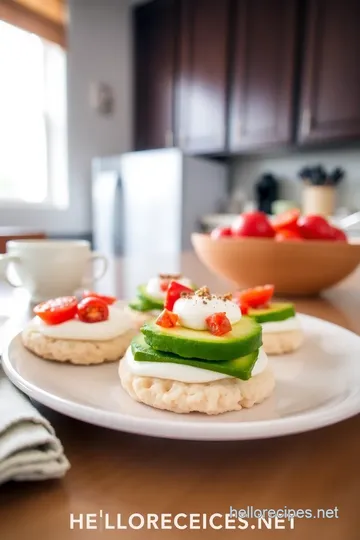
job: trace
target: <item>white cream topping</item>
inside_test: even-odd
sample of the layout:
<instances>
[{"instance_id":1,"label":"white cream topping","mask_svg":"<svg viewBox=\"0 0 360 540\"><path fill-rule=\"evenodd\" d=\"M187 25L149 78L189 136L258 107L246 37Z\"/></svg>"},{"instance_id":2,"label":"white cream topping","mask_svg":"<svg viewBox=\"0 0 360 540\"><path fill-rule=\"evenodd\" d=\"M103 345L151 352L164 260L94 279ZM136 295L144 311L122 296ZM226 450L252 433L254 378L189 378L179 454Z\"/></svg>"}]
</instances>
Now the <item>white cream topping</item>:
<instances>
[{"instance_id":1,"label":"white cream topping","mask_svg":"<svg viewBox=\"0 0 360 540\"><path fill-rule=\"evenodd\" d=\"M187 383L205 383L223 379L234 378L227 375L196 367L185 365L172 363L158 362L136 361L130 347L129 347L126 353L125 358L121 361L126 362L129 370L132 374L145 377L153 377L163 379L167 379ZM252 370L252 377L264 371L268 363L268 358L262 347L260 348L258 358Z\"/></svg>"},{"instance_id":2,"label":"white cream topping","mask_svg":"<svg viewBox=\"0 0 360 540\"><path fill-rule=\"evenodd\" d=\"M189 298L181 298L176 301L173 308L173 312L179 316L179 322L181 326L191 329L198 330L207 330L206 318L215 313L224 312L232 325L236 323L241 319L241 312L239 306L230 300L224 300L213 295L210 300L196 295L194 295Z\"/></svg>"},{"instance_id":3,"label":"white cream topping","mask_svg":"<svg viewBox=\"0 0 360 540\"><path fill-rule=\"evenodd\" d=\"M149 295L155 298L160 300L165 299L166 295L166 291L162 291L160 285L163 280L158 276L149 280L146 286L146 290ZM173 280L183 285L190 288L192 287L192 281L188 278L182 277L178 279Z\"/></svg>"},{"instance_id":4,"label":"white cream topping","mask_svg":"<svg viewBox=\"0 0 360 540\"><path fill-rule=\"evenodd\" d=\"M298 318L295 316L282 321L274 321L261 323L263 333L275 333L279 332L296 330L301 328L301 326Z\"/></svg>"},{"instance_id":5,"label":"white cream topping","mask_svg":"<svg viewBox=\"0 0 360 540\"><path fill-rule=\"evenodd\" d=\"M83 322L78 319L74 319L55 325L48 325L37 316L30 321L28 325L29 329L40 333L45 336L56 339L60 339L86 341L104 341L113 339L123 334L129 330L132 324L130 315L120 309L109 306L109 316L108 320L94 323L87 323Z\"/></svg>"}]
</instances>

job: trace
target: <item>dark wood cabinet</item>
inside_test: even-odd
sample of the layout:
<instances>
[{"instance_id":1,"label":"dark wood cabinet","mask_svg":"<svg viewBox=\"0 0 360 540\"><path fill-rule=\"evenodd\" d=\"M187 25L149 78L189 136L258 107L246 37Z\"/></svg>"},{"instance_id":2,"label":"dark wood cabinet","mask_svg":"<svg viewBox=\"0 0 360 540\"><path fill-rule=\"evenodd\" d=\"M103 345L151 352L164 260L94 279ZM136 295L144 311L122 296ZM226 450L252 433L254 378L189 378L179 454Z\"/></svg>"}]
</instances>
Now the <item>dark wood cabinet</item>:
<instances>
[{"instance_id":1,"label":"dark wood cabinet","mask_svg":"<svg viewBox=\"0 0 360 540\"><path fill-rule=\"evenodd\" d=\"M134 55L135 77L134 84L135 94L134 113L135 111L134 142L135 149L139 150L161 148L175 145L174 108L174 92L176 61L177 11L177 2L173 0L157 0L153 2L139 6L134 12L134 42L135 48Z\"/></svg>"},{"instance_id":2,"label":"dark wood cabinet","mask_svg":"<svg viewBox=\"0 0 360 540\"><path fill-rule=\"evenodd\" d=\"M360 0L309 0L307 17L304 66L302 78L302 94L300 112L298 136L300 142L322 141L360 137L360 63L358 58L360 41Z\"/></svg>"},{"instance_id":3,"label":"dark wood cabinet","mask_svg":"<svg viewBox=\"0 0 360 540\"><path fill-rule=\"evenodd\" d=\"M196 153L219 153L224 152L226 144L227 116L227 97L229 42L230 0L180 0L181 9L180 32L180 61L179 65L177 110L179 143L184 150Z\"/></svg>"},{"instance_id":4,"label":"dark wood cabinet","mask_svg":"<svg viewBox=\"0 0 360 540\"><path fill-rule=\"evenodd\" d=\"M229 126L230 131L229 144L230 151L235 152L241 150L291 142L294 132L294 101L297 31L297 2L293 0L236 0L234 46L231 69L231 84Z\"/></svg>"}]
</instances>

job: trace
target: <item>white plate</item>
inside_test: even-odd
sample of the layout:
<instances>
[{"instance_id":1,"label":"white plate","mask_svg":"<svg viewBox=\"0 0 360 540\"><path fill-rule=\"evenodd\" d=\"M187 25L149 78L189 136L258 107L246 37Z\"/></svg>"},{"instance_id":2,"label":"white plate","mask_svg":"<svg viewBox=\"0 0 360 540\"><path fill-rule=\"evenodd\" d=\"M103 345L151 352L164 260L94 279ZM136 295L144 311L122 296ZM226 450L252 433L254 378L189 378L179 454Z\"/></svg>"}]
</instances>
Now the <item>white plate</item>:
<instances>
[{"instance_id":1,"label":"white plate","mask_svg":"<svg viewBox=\"0 0 360 540\"><path fill-rule=\"evenodd\" d=\"M117 373L118 363L91 367L64 365L42 360L23 348L19 335L12 340L3 355L3 367L13 383L32 398L45 405L68 416L97 425L138 434L178 439L201 440L234 440L264 438L306 431L332 424L360 413L360 337L340 327L313 317L299 315L306 334L306 342L300 350L292 354L270 359L277 381L275 392L267 401L250 409L211 417L199 414L182 415L156 410L135 402L122 390Z\"/></svg>"}]
</instances>

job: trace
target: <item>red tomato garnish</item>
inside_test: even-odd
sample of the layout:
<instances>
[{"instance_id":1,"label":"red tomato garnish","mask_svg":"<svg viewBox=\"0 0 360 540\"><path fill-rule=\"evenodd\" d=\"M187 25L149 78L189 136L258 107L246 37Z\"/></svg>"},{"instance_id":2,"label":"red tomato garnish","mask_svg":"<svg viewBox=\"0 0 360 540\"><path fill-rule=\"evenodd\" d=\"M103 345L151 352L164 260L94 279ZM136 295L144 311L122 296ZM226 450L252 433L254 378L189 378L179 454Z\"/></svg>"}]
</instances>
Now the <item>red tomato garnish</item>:
<instances>
[{"instance_id":1,"label":"red tomato garnish","mask_svg":"<svg viewBox=\"0 0 360 540\"><path fill-rule=\"evenodd\" d=\"M333 239L336 241L343 241L347 242L347 237L344 231L336 227L332 227Z\"/></svg>"},{"instance_id":2,"label":"red tomato garnish","mask_svg":"<svg viewBox=\"0 0 360 540\"><path fill-rule=\"evenodd\" d=\"M327 220L323 216L315 215L307 215L299 218L298 222L299 232L303 238L311 240L333 240L333 229Z\"/></svg>"},{"instance_id":3,"label":"red tomato garnish","mask_svg":"<svg viewBox=\"0 0 360 540\"><path fill-rule=\"evenodd\" d=\"M167 290L167 294L165 299L164 306L167 310L172 311L173 308L176 301L181 297L181 293L192 293L193 291L192 289L181 284L175 281L171 281L169 286Z\"/></svg>"},{"instance_id":4,"label":"red tomato garnish","mask_svg":"<svg viewBox=\"0 0 360 540\"><path fill-rule=\"evenodd\" d=\"M94 298L98 298L104 301L106 304L111 305L115 303L117 299L116 297L101 295L95 292L87 290L86 289L83 293L83 298L87 298L90 297Z\"/></svg>"},{"instance_id":5,"label":"red tomato garnish","mask_svg":"<svg viewBox=\"0 0 360 540\"><path fill-rule=\"evenodd\" d=\"M104 321L108 319L109 315L109 311L108 304L103 300L97 297L88 297L81 300L77 307L78 313L78 318L83 322L90 323L94 323Z\"/></svg>"},{"instance_id":6,"label":"red tomato garnish","mask_svg":"<svg viewBox=\"0 0 360 540\"><path fill-rule=\"evenodd\" d=\"M164 309L160 315L158 317L154 323L164 328L170 328L175 327L179 319L179 316L171 311Z\"/></svg>"},{"instance_id":7,"label":"red tomato garnish","mask_svg":"<svg viewBox=\"0 0 360 540\"><path fill-rule=\"evenodd\" d=\"M291 240L300 241L304 240L302 236L295 230L287 229L282 229L277 232L275 239L277 241L286 241Z\"/></svg>"},{"instance_id":8,"label":"red tomato garnish","mask_svg":"<svg viewBox=\"0 0 360 540\"><path fill-rule=\"evenodd\" d=\"M297 231L297 222L300 216L300 210L296 209L291 209L275 217L272 221L272 225L273 229L277 232L284 229Z\"/></svg>"},{"instance_id":9,"label":"red tomato garnish","mask_svg":"<svg viewBox=\"0 0 360 540\"><path fill-rule=\"evenodd\" d=\"M238 302L239 308L240 306L241 314L244 315L248 314L249 308L249 306L248 305L244 303Z\"/></svg>"},{"instance_id":10,"label":"red tomato garnish","mask_svg":"<svg viewBox=\"0 0 360 540\"><path fill-rule=\"evenodd\" d=\"M72 319L76 316L77 310L77 298L73 296L67 296L65 297L61 297L43 302L34 307L34 313L42 319L46 323L50 325L54 325L62 323Z\"/></svg>"},{"instance_id":11,"label":"red tomato garnish","mask_svg":"<svg viewBox=\"0 0 360 540\"><path fill-rule=\"evenodd\" d=\"M170 281L168 280L161 280L160 283L160 290L164 292L166 292L168 288Z\"/></svg>"},{"instance_id":12,"label":"red tomato garnish","mask_svg":"<svg viewBox=\"0 0 360 540\"><path fill-rule=\"evenodd\" d=\"M275 232L270 223L265 213L257 211L255 212L250 212L241 214L234 222L232 226L232 232L234 236L247 237L266 237L270 238L275 236Z\"/></svg>"},{"instance_id":13,"label":"red tomato garnish","mask_svg":"<svg viewBox=\"0 0 360 540\"><path fill-rule=\"evenodd\" d=\"M205 320L210 333L216 336L221 336L231 331L232 327L230 322L225 313L226 312L218 312L207 317Z\"/></svg>"},{"instance_id":14,"label":"red tomato garnish","mask_svg":"<svg viewBox=\"0 0 360 540\"><path fill-rule=\"evenodd\" d=\"M210 236L213 239L217 239L225 237L231 237L232 235L232 231L231 227L221 227L219 226L212 230Z\"/></svg>"},{"instance_id":15,"label":"red tomato garnish","mask_svg":"<svg viewBox=\"0 0 360 540\"><path fill-rule=\"evenodd\" d=\"M254 308L267 305L270 301L274 293L274 285L264 285L266 286L261 286L244 290L236 294L238 298L241 306L246 306Z\"/></svg>"}]
</instances>

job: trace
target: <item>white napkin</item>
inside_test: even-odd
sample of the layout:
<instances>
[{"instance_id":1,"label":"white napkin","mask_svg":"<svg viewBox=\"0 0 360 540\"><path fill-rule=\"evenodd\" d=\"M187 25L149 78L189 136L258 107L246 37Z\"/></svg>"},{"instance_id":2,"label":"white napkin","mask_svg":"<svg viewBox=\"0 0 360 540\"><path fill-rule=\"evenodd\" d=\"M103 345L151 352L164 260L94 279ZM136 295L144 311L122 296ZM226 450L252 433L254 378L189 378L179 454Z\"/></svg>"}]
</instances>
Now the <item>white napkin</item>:
<instances>
[{"instance_id":1,"label":"white napkin","mask_svg":"<svg viewBox=\"0 0 360 540\"><path fill-rule=\"evenodd\" d=\"M62 477L70 467L69 463L63 452L63 448L56 436L54 430L48 421L31 405L30 401L19 392L8 380L0 367L0 485L10 480L20 481L41 480Z\"/></svg>"}]
</instances>

